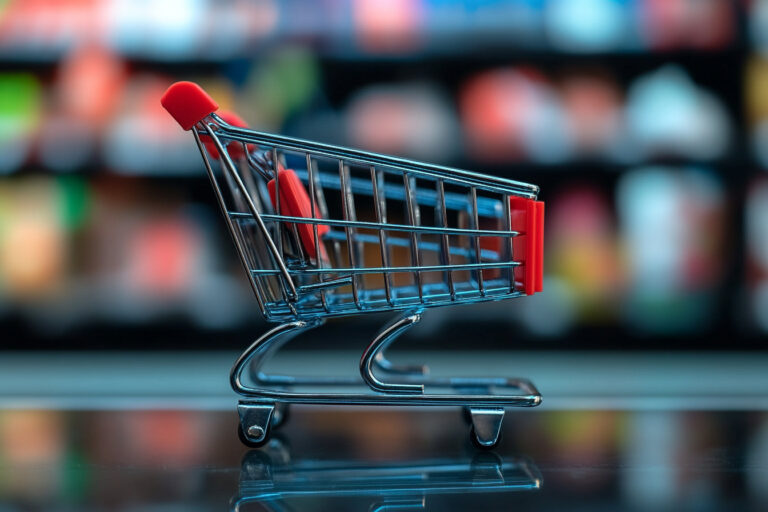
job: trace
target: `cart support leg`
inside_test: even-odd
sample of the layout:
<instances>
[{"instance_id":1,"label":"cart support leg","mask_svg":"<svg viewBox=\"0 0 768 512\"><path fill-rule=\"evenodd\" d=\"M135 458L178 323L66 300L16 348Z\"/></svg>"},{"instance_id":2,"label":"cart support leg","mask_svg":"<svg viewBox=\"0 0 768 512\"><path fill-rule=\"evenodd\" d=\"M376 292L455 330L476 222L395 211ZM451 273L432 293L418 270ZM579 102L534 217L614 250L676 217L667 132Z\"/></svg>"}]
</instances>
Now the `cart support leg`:
<instances>
[{"instance_id":1,"label":"cart support leg","mask_svg":"<svg viewBox=\"0 0 768 512\"><path fill-rule=\"evenodd\" d=\"M262 389L243 384L242 379L243 371L252 363L257 372L272 352L272 347L277 348L298 334L322 323L321 321L310 322L304 321L296 321L280 325L269 331L255 341L240 355L230 371L230 383L234 391L244 396L258 396Z\"/></svg>"},{"instance_id":2,"label":"cart support leg","mask_svg":"<svg viewBox=\"0 0 768 512\"><path fill-rule=\"evenodd\" d=\"M411 384L384 382L374 375L373 368L376 357L384 351L400 334L420 321L423 309L416 309L405 313L384 327L363 353L360 362L360 373L365 383L373 390L386 393L422 394L424 390L423 384Z\"/></svg>"},{"instance_id":3,"label":"cart support leg","mask_svg":"<svg viewBox=\"0 0 768 512\"><path fill-rule=\"evenodd\" d=\"M497 444L505 412L503 408L481 408L471 407L470 411L472 422L474 438L478 445L485 448L490 448Z\"/></svg>"}]
</instances>

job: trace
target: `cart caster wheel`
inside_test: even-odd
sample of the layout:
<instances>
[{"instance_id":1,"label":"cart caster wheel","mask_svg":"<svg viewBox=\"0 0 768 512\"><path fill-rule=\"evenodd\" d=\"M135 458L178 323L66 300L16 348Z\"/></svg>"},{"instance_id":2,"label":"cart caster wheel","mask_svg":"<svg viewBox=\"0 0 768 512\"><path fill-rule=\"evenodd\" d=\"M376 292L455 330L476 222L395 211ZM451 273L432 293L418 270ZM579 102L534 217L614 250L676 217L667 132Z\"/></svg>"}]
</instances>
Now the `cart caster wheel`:
<instances>
[{"instance_id":1,"label":"cart caster wheel","mask_svg":"<svg viewBox=\"0 0 768 512\"><path fill-rule=\"evenodd\" d=\"M268 404L245 402L241 401L238 405L238 436L245 445L251 448L263 446L269 438L273 418L276 407L276 404Z\"/></svg>"},{"instance_id":2,"label":"cart caster wheel","mask_svg":"<svg viewBox=\"0 0 768 512\"><path fill-rule=\"evenodd\" d=\"M269 432L267 432L261 436L261 440L257 441L254 441L246 435L241 424L238 423L237 430L238 437L242 443L244 445L249 448L258 448L262 447L268 443L269 439ZM250 427L253 428L260 428L258 427Z\"/></svg>"}]
</instances>

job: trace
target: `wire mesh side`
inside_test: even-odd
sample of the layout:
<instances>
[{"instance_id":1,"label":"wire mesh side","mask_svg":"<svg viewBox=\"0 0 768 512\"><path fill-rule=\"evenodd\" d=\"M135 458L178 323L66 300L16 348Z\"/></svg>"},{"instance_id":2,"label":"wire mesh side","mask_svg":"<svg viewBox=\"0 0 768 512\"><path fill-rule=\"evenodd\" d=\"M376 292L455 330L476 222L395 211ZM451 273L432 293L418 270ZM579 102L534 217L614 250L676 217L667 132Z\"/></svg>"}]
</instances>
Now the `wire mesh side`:
<instances>
[{"instance_id":1,"label":"wire mesh side","mask_svg":"<svg viewBox=\"0 0 768 512\"><path fill-rule=\"evenodd\" d=\"M496 300L521 295L516 284L512 238L518 234L510 230L510 189L478 179L467 185L467 175L431 174L290 149L262 143L256 153L232 162L239 179L222 170L214 178L225 193L224 206L250 275L268 318L328 316L401 309L418 305L428 307L485 300ZM306 188L312 208L310 217L291 216L281 201L281 169L292 169ZM258 229L251 205L259 207L259 217L298 290L296 300L290 300L274 254L266 250L266 234ZM299 225L311 226L313 248L307 246L297 230ZM267 181L273 181L273 200L266 190ZM228 139L223 135L221 148L226 151ZM245 148L246 140L238 138Z\"/></svg>"}]
</instances>

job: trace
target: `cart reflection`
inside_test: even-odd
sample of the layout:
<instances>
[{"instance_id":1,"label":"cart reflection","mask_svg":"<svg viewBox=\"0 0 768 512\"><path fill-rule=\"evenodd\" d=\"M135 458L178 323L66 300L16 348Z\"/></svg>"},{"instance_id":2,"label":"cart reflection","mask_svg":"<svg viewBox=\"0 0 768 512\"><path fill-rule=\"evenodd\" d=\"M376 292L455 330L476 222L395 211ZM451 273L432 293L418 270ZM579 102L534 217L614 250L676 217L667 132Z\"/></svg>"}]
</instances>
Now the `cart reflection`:
<instances>
[{"instance_id":1,"label":"cart reflection","mask_svg":"<svg viewBox=\"0 0 768 512\"><path fill-rule=\"evenodd\" d=\"M538 490L542 485L542 478L534 463L524 458L503 458L492 452L481 452L462 458L416 460L404 462L381 462L342 460L293 460L289 452L279 440L271 440L263 450L251 450L244 456L241 466L239 492L232 500L231 510L291 510L292 503L303 498L302 508L311 508L322 499L323 507L328 507L328 500L336 498L348 501L343 509L358 510L350 500L370 511L397 510L420 510L426 507L427 497L476 494L478 498L484 500L502 493Z\"/></svg>"}]
</instances>

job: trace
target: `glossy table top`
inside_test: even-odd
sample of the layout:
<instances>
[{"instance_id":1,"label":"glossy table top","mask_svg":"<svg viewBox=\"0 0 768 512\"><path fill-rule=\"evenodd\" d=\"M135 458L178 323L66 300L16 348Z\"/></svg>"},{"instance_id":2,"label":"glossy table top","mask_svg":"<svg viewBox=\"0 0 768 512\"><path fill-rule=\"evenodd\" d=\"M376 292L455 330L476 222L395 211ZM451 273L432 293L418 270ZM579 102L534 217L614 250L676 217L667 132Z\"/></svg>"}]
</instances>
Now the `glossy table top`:
<instances>
[{"instance_id":1,"label":"glossy table top","mask_svg":"<svg viewBox=\"0 0 768 512\"><path fill-rule=\"evenodd\" d=\"M453 409L336 409L294 406L289 420L263 449L249 451L240 445L236 435L236 415L234 410L0 410L0 511L13 510L280 510L710 510L768 510L768 413L725 411L581 411L508 410L500 445L492 451L477 451L469 442L461 412Z\"/></svg>"}]
</instances>

